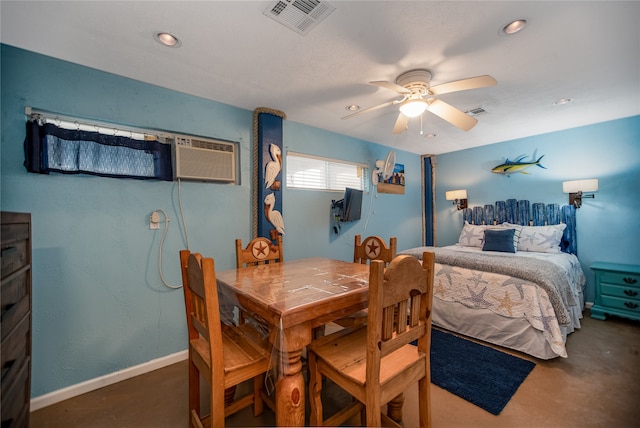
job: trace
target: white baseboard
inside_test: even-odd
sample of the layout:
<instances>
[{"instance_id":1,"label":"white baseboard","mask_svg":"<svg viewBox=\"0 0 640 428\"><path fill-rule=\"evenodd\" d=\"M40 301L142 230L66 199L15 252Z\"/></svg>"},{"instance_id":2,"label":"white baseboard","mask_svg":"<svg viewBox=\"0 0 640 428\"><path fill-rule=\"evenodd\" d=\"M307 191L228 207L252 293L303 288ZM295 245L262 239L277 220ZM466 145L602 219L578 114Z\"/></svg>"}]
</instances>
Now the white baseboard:
<instances>
[{"instance_id":1,"label":"white baseboard","mask_svg":"<svg viewBox=\"0 0 640 428\"><path fill-rule=\"evenodd\" d=\"M585 307L586 309L590 309L593 306L594 302L585 302Z\"/></svg>"},{"instance_id":2,"label":"white baseboard","mask_svg":"<svg viewBox=\"0 0 640 428\"><path fill-rule=\"evenodd\" d=\"M188 359L188 351L184 350L179 352L144 363L92 379L34 398L30 399L30 411L32 412L68 399L133 377L159 369L184 360Z\"/></svg>"}]
</instances>

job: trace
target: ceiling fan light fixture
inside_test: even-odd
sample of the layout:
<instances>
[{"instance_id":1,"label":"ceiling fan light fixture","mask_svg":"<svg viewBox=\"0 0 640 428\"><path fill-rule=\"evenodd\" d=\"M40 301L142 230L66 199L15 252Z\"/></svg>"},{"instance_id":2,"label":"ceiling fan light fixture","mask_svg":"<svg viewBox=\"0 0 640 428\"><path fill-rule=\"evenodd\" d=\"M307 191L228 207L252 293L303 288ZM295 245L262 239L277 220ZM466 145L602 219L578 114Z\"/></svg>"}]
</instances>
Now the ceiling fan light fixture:
<instances>
[{"instance_id":1,"label":"ceiling fan light fixture","mask_svg":"<svg viewBox=\"0 0 640 428\"><path fill-rule=\"evenodd\" d=\"M410 99L402 103L399 109L401 113L407 117L412 118L419 116L426 110L428 105L426 101L421 98L416 99Z\"/></svg>"}]
</instances>

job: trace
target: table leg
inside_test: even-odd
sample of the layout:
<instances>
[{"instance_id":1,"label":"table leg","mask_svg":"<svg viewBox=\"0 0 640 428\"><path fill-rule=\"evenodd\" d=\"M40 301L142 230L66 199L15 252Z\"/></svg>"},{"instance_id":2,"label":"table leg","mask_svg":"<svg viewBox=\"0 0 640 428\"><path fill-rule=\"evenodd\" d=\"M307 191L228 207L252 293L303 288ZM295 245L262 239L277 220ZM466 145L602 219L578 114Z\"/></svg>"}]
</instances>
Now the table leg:
<instances>
[{"instance_id":1,"label":"table leg","mask_svg":"<svg viewBox=\"0 0 640 428\"><path fill-rule=\"evenodd\" d=\"M387 416L392 419L398 423L402 423L402 408L405 400L403 392L393 399L387 404Z\"/></svg>"},{"instance_id":2,"label":"table leg","mask_svg":"<svg viewBox=\"0 0 640 428\"><path fill-rule=\"evenodd\" d=\"M280 338L274 345L278 353L279 367L276 384L276 425L289 427L298 426L305 426L305 383L302 371L302 363L301 358L303 348L311 342L311 328L305 325L298 325L284 331Z\"/></svg>"},{"instance_id":3,"label":"table leg","mask_svg":"<svg viewBox=\"0 0 640 428\"><path fill-rule=\"evenodd\" d=\"M276 426L304 426L305 420L305 387L304 378L302 373L301 350L290 352L282 352L280 357L284 363L281 367L282 371L279 375L276 384Z\"/></svg>"}]
</instances>

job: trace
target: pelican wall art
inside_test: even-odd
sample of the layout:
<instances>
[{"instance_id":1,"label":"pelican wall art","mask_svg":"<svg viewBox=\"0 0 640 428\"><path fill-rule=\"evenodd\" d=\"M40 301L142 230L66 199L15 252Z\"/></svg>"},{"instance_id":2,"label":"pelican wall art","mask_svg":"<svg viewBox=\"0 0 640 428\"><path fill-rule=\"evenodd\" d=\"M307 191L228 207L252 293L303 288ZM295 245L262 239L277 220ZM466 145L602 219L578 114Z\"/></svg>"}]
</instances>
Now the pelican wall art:
<instances>
[{"instance_id":1,"label":"pelican wall art","mask_svg":"<svg viewBox=\"0 0 640 428\"><path fill-rule=\"evenodd\" d=\"M281 234L285 235L284 221L281 213L274 209L275 203L275 197L272 192L265 197L264 202L264 207L265 215L268 221L274 226L276 231Z\"/></svg>"},{"instance_id":2,"label":"pelican wall art","mask_svg":"<svg viewBox=\"0 0 640 428\"><path fill-rule=\"evenodd\" d=\"M274 241L280 234L284 235L283 208L283 188L282 183L285 157L284 153L282 121L287 117L283 112L264 107L254 109L254 131L253 172L255 181L252 186L252 210L254 211L252 237L267 237Z\"/></svg>"},{"instance_id":3,"label":"pelican wall art","mask_svg":"<svg viewBox=\"0 0 640 428\"><path fill-rule=\"evenodd\" d=\"M265 188L275 190L280 190L280 180L277 180L277 176L280 174L282 167L282 157L280 148L275 144L271 143L269 146L269 152L272 160L268 161L265 167L265 173L264 177L265 181Z\"/></svg>"}]
</instances>

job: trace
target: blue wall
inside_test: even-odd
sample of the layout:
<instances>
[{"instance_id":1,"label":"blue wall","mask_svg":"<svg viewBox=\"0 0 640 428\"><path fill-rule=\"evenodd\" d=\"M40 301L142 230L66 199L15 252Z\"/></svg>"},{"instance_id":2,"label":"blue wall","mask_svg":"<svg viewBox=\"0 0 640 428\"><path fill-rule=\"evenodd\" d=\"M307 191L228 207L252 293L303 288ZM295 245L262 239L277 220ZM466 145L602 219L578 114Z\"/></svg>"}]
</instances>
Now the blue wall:
<instances>
[{"instance_id":1,"label":"blue wall","mask_svg":"<svg viewBox=\"0 0 640 428\"><path fill-rule=\"evenodd\" d=\"M2 45L1 166L1 210L33 213L33 341L32 396L35 397L186 349L186 327L182 291L163 287L158 271L158 254L162 231L149 231L148 216L156 209L164 209L172 220L164 245L162 271L169 284L180 284L178 251L186 246L179 213L178 184L173 183L52 174L48 176L27 173L22 164L26 106L64 114L141 127L167 130L240 142L241 185L182 182L181 193L191 249L215 258L218 270L235 267L235 238L248 242L251 232L251 180L252 112L217 103ZM363 220L348 225L337 239L330 231L330 201L342 197L339 193L284 189L283 208L286 225L285 258L289 260L312 256L323 256L351 260L354 233L397 236L399 245L405 248L421 245L421 209L420 156L398 150L396 159L407 167L405 196L368 193L363 203ZM284 120L283 128L285 149L373 165L376 159L385 159L388 148Z\"/></svg>"},{"instance_id":2,"label":"blue wall","mask_svg":"<svg viewBox=\"0 0 640 428\"><path fill-rule=\"evenodd\" d=\"M241 185L182 182L181 192L191 249L215 257L217 269L234 268L234 238L250 239L252 112L1 45L2 80L1 131L1 210L32 212L33 228L33 363L32 396L37 396L187 349L182 291L163 287L158 272L158 255L161 232L148 230L148 215L156 209L164 209L172 220L163 251L163 274L169 283L180 284L178 250L185 247L179 212L177 183L143 181L54 174L47 176L26 173L23 164L24 106L106 121L236 141L240 143ZM578 214L578 252L590 281L586 299L593 301L593 280L588 265L596 260L629 263L640 263L639 233L635 221L638 211L637 190L640 183L640 116L441 155L436 158L437 245L455 244L462 224L462 216L444 197L445 191L466 187L471 206L514 197L565 204L569 197L562 193L562 180L598 177L601 187L595 199L586 199ZM330 200L342 197L334 192L284 190L283 205L287 234L284 239L286 259L320 256L351 260L354 233L398 237L399 250L422 244L421 160L418 155L397 151L397 162L406 165L406 192L405 196L370 193L364 197L362 221L346 225L338 238L330 230ZM384 159L389 148L284 120L284 147L288 150L374 165L375 159ZM532 156L535 152L547 169L529 168L530 175L499 176L490 172L491 167L522 154Z\"/></svg>"},{"instance_id":3,"label":"blue wall","mask_svg":"<svg viewBox=\"0 0 640 428\"><path fill-rule=\"evenodd\" d=\"M567 204L569 195L562 193L562 181L598 177L599 189L594 199L583 199L583 205L577 212L578 255L588 280L586 301L594 302L594 277L589 265L596 261L636 264L640 263L640 230L637 226L640 207L638 192L640 185L640 116L629 118L515 140L441 155L437 157L436 184L437 246L456 243L463 220L462 215L445 198L446 190L467 189L469 206L489 204L509 198L526 199L535 202ZM543 155L541 163L546 169L534 166L527 169L528 174L517 173L508 176L492 173L491 169L508 158L512 160L520 155L527 155L526 160Z\"/></svg>"}]
</instances>

